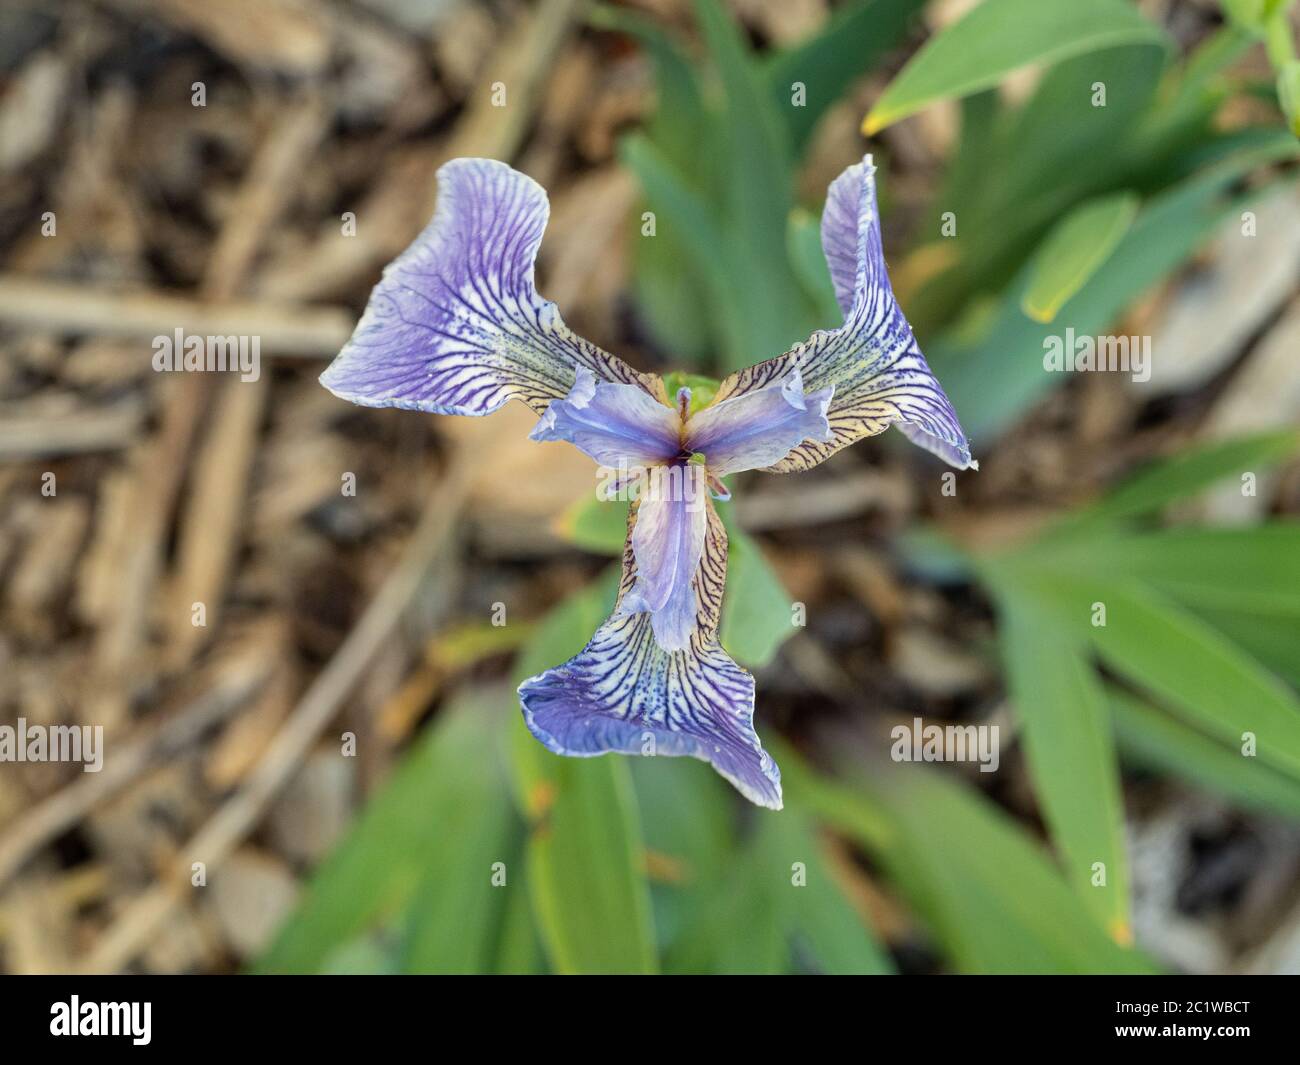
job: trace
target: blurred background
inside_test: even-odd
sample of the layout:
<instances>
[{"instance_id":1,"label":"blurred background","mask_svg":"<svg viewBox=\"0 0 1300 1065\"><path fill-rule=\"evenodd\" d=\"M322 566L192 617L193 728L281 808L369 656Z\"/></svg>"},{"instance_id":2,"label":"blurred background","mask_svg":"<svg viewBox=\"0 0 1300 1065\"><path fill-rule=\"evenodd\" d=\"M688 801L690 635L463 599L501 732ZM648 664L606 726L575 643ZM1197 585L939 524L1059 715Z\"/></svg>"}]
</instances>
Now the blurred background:
<instances>
[{"instance_id":1,"label":"blurred background","mask_svg":"<svg viewBox=\"0 0 1300 1065\"><path fill-rule=\"evenodd\" d=\"M329 0L6 0L0 27L0 724L101 726L103 765L0 761L0 964L6 972L1300 972L1300 216L1294 10L1277 0L984 0L627 0ZM382 270L429 218L439 163L458 155L502 158L542 182L553 202L538 280L573 329L642 369L722 376L840 322L816 234L826 184L867 150L875 153L887 256L897 295L973 441L982 471L954 477L890 431L798 477L738 477L722 639L758 679L756 727L784 771L786 810L752 809L704 765L683 759L556 759L525 733L513 686L581 648L611 604L624 515L594 499L594 468L577 450L532 445L522 404L480 421L351 408L317 385ZM917 720L999 728L1000 765L897 763L891 729ZM176 332L258 337L260 374L155 372L154 340ZM1064 336L1128 336L1151 345L1150 375L1046 372L1044 343Z\"/></svg>"}]
</instances>

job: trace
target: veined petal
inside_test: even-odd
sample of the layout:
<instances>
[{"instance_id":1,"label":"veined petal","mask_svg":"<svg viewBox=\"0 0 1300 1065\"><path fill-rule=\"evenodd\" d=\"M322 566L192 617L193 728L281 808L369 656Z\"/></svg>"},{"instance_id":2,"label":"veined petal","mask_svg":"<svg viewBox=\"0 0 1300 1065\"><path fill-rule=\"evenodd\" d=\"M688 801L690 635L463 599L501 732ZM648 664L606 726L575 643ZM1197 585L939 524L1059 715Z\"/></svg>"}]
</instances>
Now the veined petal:
<instances>
[{"instance_id":1,"label":"veined petal","mask_svg":"<svg viewBox=\"0 0 1300 1065\"><path fill-rule=\"evenodd\" d=\"M891 424L898 424L910 439L960 469L977 467L953 408L927 364L889 284L881 247L873 168L869 157L849 168L831 185L822 221L823 246L845 321L839 329L819 331L785 354L736 373L722 382L715 398L716 405L767 388L800 372L805 388L817 392L832 387L834 391L826 413L830 428L829 439L802 443L768 469L774 473L808 469L859 439L880 433Z\"/></svg>"},{"instance_id":2,"label":"veined petal","mask_svg":"<svg viewBox=\"0 0 1300 1065\"><path fill-rule=\"evenodd\" d=\"M438 170L438 199L433 219L403 254L385 269L350 340L320 378L335 395L364 406L405 408L444 414L485 415L518 397L540 414L551 400L564 397L574 385L576 368L584 367L601 379L634 385L655 395L663 395L659 379L641 374L566 328L554 304L540 297L534 286L534 263L550 211L545 191L535 182L501 162L484 159L454 159Z\"/></svg>"},{"instance_id":3,"label":"veined petal","mask_svg":"<svg viewBox=\"0 0 1300 1065\"><path fill-rule=\"evenodd\" d=\"M692 586L703 556L708 520L708 493L702 466L688 463L655 469L642 483L638 504L638 516L629 534L636 567L636 579L620 603L619 613L649 613L655 639L665 651L681 651L688 647L697 623L696 596Z\"/></svg>"},{"instance_id":4,"label":"veined petal","mask_svg":"<svg viewBox=\"0 0 1300 1065\"><path fill-rule=\"evenodd\" d=\"M598 381L586 367L579 367L573 387L565 398L551 401L529 436L535 441L566 441L572 443L599 463L611 467L646 467L658 465L677 457L681 451L680 420L676 410L659 402L637 386Z\"/></svg>"},{"instance_id":5,"label":"veined petal","mask_svg":"<svg viewBox=\"0 0 1300 1065\"><path fill-rule=\"evenodd\" d=\"M850 317L861 293L882 291L893 295L884 260L874 182L875 168L869 154L862 161L847 168L829 187L821 221L821 236L823 252L828 264L838 304L846 319Z\"/></svg>"},{"instance_id":6,"label":"veined petal","mask_svg":"<svg viewBox=\"0 0 1300 1065\"><path fill-rule=\"evenodd\" d=\"M829 387L806 395L797 368L788 376L765 387L737 395L701 410L686 423L686 451L704 453L707 471L717 477L747 470L770 467L781 461L799 444L807 440L824 442L830 439L831 431L826 415L834 389Z\"/></svg>"},{"instance_id":7,"label":"veined petal","mask_svg":"<svg viewBox=\"0 0 1300 1065\"><path fill-rule=\"evenodd\" d=\"M782 805L779 769L763 749L753 727L754 678L723 652L716 637L725 573L726 533L710 502L707 506L707 535L694 586L698 625L686 649L666 652L654 637L649 614L620 611L637 578L632 542L641 502L632 511L618 606L582 652L562 665L527 680L518 688L526 724L540 742L557 754L586 757L610 753L695 757L708 762L755 804L778 810Z\"/></svg>"}]
</instances>

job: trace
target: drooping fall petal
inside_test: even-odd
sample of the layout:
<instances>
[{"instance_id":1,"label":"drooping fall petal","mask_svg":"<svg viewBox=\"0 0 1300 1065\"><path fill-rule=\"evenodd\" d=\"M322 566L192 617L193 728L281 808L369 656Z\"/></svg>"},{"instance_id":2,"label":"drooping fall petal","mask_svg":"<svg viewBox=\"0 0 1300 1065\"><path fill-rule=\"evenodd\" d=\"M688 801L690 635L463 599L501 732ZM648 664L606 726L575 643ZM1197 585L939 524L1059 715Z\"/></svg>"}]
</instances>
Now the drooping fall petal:
<instances>
[{"instance_id":1,"label":"drooping fall petal","mask_svg":"<svg viewBox=\"0 0 1300 1065\"><path fill-rule=\"evenodd\" d=\"M764 807L781 809L780 770L763 749L753 727L754 679L723 651L716 637L725 575L726 533L709 501L703 550L692 584L698 623L685 649L666 651L655 638L650 613L628 613L623 609L637 581L637 563L633 546L640 503L632 511L618 603L612 616L599 628L584 650L569 661L522 683L519 692L527 725L540 742L557 754L586 757L613 752L644 755L691 756L708 762L750 800Z\"/></svg>"},{"instance_id":2,"label":"drooping fall petal","mask_svg":"<svg viewBox=\"0 0 1300 1065\"><path fill-rule=\"evenodd\" d=\"M492 413L513 397L523 400L540 415L551 401L569 394L578 368L584 367L600 379L634 385L654 395L663 395L659 378L641 374L572 332L564 324L554 304L540 297L534 286L534 263L550 211L546 194L534 181L500 162L484 159L455 159L438 170L438 199L433 219L404 253L386 268L351 339L320 378L335 395L361 405L476 416Z\"/></svg>"},{"instance_id":3,"label":"drooping fall petal","mask_svg":"<svg viewBox=\"0 0 1300 1065\"><path fill-rule=\"evenodd\" d=\"M897 423L910 440L960 469L977 467L952 405L925 360L889 284L881 246L873 167L869 157L849 168L831 185L822 222L823 246L845 321L838 329L819 331L787 353L734 374L723 381L714 400L717 404L770 387L800 372L805 390L834 389L826 414L831 430L829 439L805 441L767 469L777 473L809 469L848 445Z\"/></svg>"}]
</instances>

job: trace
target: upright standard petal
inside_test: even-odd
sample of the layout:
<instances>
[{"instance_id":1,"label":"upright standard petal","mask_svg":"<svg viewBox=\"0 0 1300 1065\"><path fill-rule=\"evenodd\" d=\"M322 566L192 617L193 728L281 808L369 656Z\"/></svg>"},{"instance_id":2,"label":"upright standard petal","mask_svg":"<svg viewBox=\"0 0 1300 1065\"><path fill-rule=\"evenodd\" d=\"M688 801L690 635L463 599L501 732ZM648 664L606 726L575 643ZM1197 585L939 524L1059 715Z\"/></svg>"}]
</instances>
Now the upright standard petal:
<instances>
[{"instance_id":1,"label":"upright standard petal","mask_svg":"<svg viewBox=\"0 0 1300 1065\"><path fill-rule=\"evenodd\" d=\"M929 368L889 284L881 246L871 157L849 168L831 185L822 221L823 246L845 322L839 329L819 331L787 353L739 372L723 381L714 400L716 405L768 388L799 372L805 388L817 392L831 387L834 392L826 412L830 428L828 439L806 441L767 468L774 472L790 472L813 467L844 447L897 423L910 440L960 469L977 468L953 407Z\"/></svg>"},{"instance_id":2,"label":"upright standard petal","mask_svg":"<svg viewBox=\"0 0 1300 1065\"><path fill-rule=\"evenodd\" d=\"M824 442L830 440L831 430L826 414L833 395L832 386L806 395L798 368L787 376L765 387L737 395L700 411L686 423L686 451L703 454L708 471L716 477L775 465L804 441Z\"/></svg>"},{"instance_id":3,"label":"upright standard petal","mask_svg":"<svg viewBox=\"0 0 1300 1065\"><path fill-rule=\"evenodd\" d=\"M710 501L707 506L706 541L693 583L697 625L686 649L667 652L655 638L649 614L622 611L638 579L633 541L642 503L635 504L630 518L622 584L614 614L601 626L585 649L571 660L524 682L518 689L526 723L537 739L556 754L585 757L613 752L644 755L691 756L708 762L755 804L774 809L782 806L779 769L763 749L753 727L754 680L723 651L716 637L725 578L726 533Z\"/></svg>"},{"instance_id":4,"label":"upright standard petal","mask_svg":"<svg viewBox=\"0 0 1300 1065\"><path fill-rule=\"evenodd\" d=\"M552 400L569 394L580 366L602 379L634 385L655 395L663 395L658 379L638 372L567 329L554 304L540 297L534 286L534 263L550 211L546 194L534 181L500 162L484 159L455 159L438 170L438 199L433 219L408 249L386 268L351 339L320 378L326 388L343 398L364 406L405 408L444 414L484 415L499 409L509 398L521 399L540 414Z\"/></svg>"},{"instance_id":5,"label":"upright standard petal","mask_svg":"<svg viewBox=\"0 0 1300 1065\"><path fill-rule=\"evenodd\" d=\"M530 438L537 441L568 441L601 464L610 467L653 467L677 458L681 451L680 419L676 410L660 402L639 387L600 381L585 367L579 367L574 385L565 398L552 401L530 434Z\"/></svg>"}]
</instances>

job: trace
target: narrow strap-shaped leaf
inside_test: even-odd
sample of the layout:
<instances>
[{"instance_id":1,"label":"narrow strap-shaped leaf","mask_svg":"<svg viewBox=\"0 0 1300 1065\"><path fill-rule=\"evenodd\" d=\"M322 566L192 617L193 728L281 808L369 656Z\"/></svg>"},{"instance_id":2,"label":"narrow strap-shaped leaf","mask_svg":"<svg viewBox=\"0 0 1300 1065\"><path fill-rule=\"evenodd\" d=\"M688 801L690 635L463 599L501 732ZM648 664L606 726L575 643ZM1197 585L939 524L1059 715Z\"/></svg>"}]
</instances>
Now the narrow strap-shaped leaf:
<instances>
[{"instance_id":1,"label":"narrow strap-shaped leaf","mask_svg":"<svg viewBox=\"0 0 1300 1065\"><path fill-rule=\"evenodd\" d=\"M1300 432L1288 429L1214 443L1177 454L1143 469L1121 484L1098 503L1079 516L1086 520L1117 520L1155 512L1172 502L1188 497L1220 480L1258 471L1295 452L1300 446Z\"/></svg>"},{"instance_id":2,"label":"narrow strap-shaped leaf","mask_svg":"<svg viewBox=\"0 0 1300 1065\"><path fill-rule=\"evenodd\" d=\"M1163 40L1163 32L1139 13L1135 6L1122 0L1072 0L1067 4L1030 0L986 0L928 42L893 81L864 121L864 131L869 135L940 100L962 97L994 85L1009 73L1031 63L1052 63L1073 55L1126 44Z\"/></svg>"},{"instance_id":3,"label":"narrow strap-shaped leaf","mask_svg":"<svg viewBox=\"0 0 1300 1065\"><path fill-rule=\"evenodd\" d=\"M886 868L894 885L906 897L962 971L984 973L1139 973L1152 971L1152 964L1139 953L1122 948L1106 935L1039 848L1014 821L977 792L951 781L942 774L916 765L879 770L861 791L812 772L794 753L777 744L776 751L786 768L786 788L792 805L807 804L819 817L850 835Z\"/></svg>"},{"instance_id":4,"label":"narrow strap-shaped leaf","mask_svg":"<svg viewBox=\"0 0 1300 1065\"><path fill-rule=\"evenodd\" d=\"M558 759L550 755L552 796L534 827L528 845L528 879L542 936L556 969L564 973L650 973L656 969L651 912L644 872L644 851L627 764L622 758Z\"/></svg>"},{"instance_id":5,"label":"narrow strap-shaped leaf","mask_svg":"<svg viewBox=\"0 0 1300 1065\"><path fill-rule=\"evenodd\" d=\"M1123 801L1108 713L1101 683L1086 655L1086 646L1029 596L1013 591L1002 596L1000 644L1024 738L1032 780L1069 882L1098 921L1120 944L1131 942L1128 864L1123 835Z\"/></svg>"},{"instance_id":6,"label":"narrow strap-shaped leaf","mask_svg":"<svg viewBox=\"0 0 1300 1065\"><path fill-rule=\"evenodd\" d=\"M644 844L626 763L618 758L567 759L553 755L538 744L517 714L510 744L517 796L531 828L527 848L527 883L544 946L556 970L576 973L653 972L656 967L652 918L644 868ZM617 570L611 569L605 577L557 607L539 626L515 671L522 677L561 660L580 649L587 633L608 613L617 585Z\"/></svg>"},{"instance_id":7,"label":"narrow strap-shaped leaf","mask_svg":"<svg viewBox=\"0 0 1300 1065\"><path fill-rule=\"evenodd\" d=\"M510 810L495 740L504 722L504 693L467 698L443 709L368 806L343 841L317 870L301 903L257 965L259 972L316 972L330 964L360 965L369 933L396 924L430 933L420 950L420 964L469 971L487 962L495 937L501 909L511 891L523 891L522 883L491 884L491 864L508 856L512 831L518 846L519 823Z\"/></svg>"},{"instance_id":8,"label":"narrow strap-shaped leaf","mask_svg":"<svg viewBox=\"0 0 1300 1065\"><path fill-rule=\"evenodd\" d=\"M1055 536L1018 555L1018 565L1031 565L1044 573L1069 571L1072 575L1113 579L1131 576L1190 606L1232 607L1272 614L1288 612L1300 620L1300 522L1275 522L1252 528L1208 528L1184 527L1153 531L1130 531L1124 527L1093 528L1087 535Z\"/></svg>"},{"instance_id":9,"label":"narrow strap-shaped leaf","mask_svg":"<svg viewBox=\"0 0 1300 1065\"><path fill-rule=\"evenodd\" d=\"M761 855L763 874L776 900L779 918L792 947L810 954L819 971L842 975L892 973L894 967L866 921L848 900L826 842L817 831L814 821L805 811L789 808L782 817L765 819L760 826L756 843Z\"/></svg>"},{"instance_id":10,"label":"narrow strap-shaped leaf","mask_svg":"<svg viewBox=\"0 0 1300 1065\"><path fill-rule=\"evenodd\" d=\"M870 70L902 40L925 0L860 0L837 9L815 34L774 55L766 65L765 73L771 94L784 118L796 156L801 153L819 118L835 103L858 76ZM797 105L791 100L796 82L804 86L806 97Z\"/></svg>"},{"instance_id":11,"label":"narrow strap-shaped leaf","mask_svg":"<svg viewBox=\"0 0 1300 1065\"><path fill-rule=\"evenodd\" d=\"M1273 132L1149 199L1109 261L1109 268L1095 273L1050 327L1024 316L1018 301L1028 271L1019 275L1001 304L970 332L955 330L928 343L928 356L962 418L969 437L977 441L1005 428L1034 400L1060 383L1062 376L1043 367L1044 341L1068 325L1079 336L1101 334L1130 303L1187 258L1229 213L1240 209L1244 200L1227 195L1229 186L1252 169L1297 154L1296 141L1286 133ZM1245 196L1259 196L1260 187Z\"/></svg>"},{"instance_id":12,"label":"narrow strap-shaped leaf","mask_svg":"<svg viewBox=\"0 0 1300 1065\"><path fill-rule=\"evenodd\" d=\"M1252 808L1281 813L1300 821L1300 779L1280 773L1257 759L1243 757L1240 745L1233 747L1210 737L1177 718L1118 688L1109 688L1108 693L1109 709L1114 721L1117 740L1126 759L1146 768L1177 775Z\"/></svg>"},{"instance_id":13,"label":"narrow strap-shaped leaf","mask_svg":"<svg viewBox=\"0 0 1300 1065\"><path fill-rule=\"evenodd\" d=\"M1037 252L1022 299L1022 309L1035 321L1050 322L1068 301L1107 260L1132 224L1139 206L1138 197L1129 191L1086 201L1071 211L1050 231Z\"/></svg>"},{"instance_id":14,"label":"narrow strap-shaped leaf","mask_svg":"<svg viewBox=\"0 0 1300 1065\"><path fill-rule=\"evenodd\" d=\"M1036 585L1056 613L1089 639L1106 665L1134 684L1160 697L1168 707L1229 744L1240 745L1248 735L1254 738L1258 759L1300 778L1300 699L1284 682L1208 623L1136 580L1080 579L1061 575Z\"/></svg>"},{"instance_id":15,"label":"narrow strap-shaped leaf","mask_svg":"<svg viewBox=\"0 0 1300 1065\"><path fill-rule=\"evenodd\" d=\"M720 636L724 649L744 665L756 669L768 664L781 646L795 631L790 597L756 542L742 531L733 521L726 520L730 546L728 560L728 582L723 602ZM730 518L729 509L719 508L725 520Z\"/></svg>"}]
</instances>

